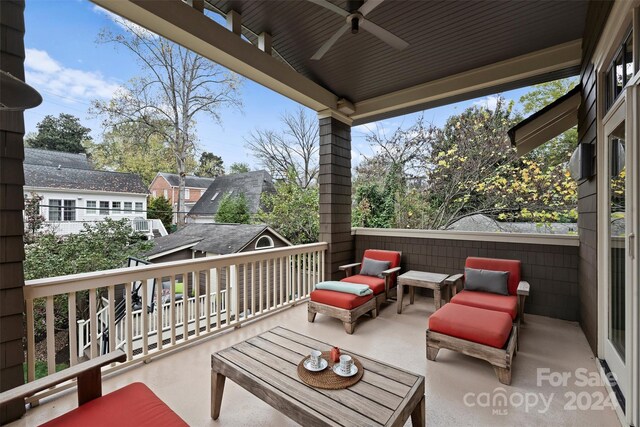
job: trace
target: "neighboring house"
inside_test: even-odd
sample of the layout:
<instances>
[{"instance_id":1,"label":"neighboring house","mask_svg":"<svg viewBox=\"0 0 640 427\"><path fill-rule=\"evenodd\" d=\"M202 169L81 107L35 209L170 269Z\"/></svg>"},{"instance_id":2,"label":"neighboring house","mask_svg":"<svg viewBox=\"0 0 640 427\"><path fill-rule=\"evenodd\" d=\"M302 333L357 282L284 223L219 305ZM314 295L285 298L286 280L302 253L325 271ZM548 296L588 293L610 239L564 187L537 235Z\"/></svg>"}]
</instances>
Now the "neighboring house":
<instances>
[{"instance_id":1,"label":"neighboring house","mask_svg":"<svg viewBox=\"0 0 640 427\"><path fill-rule=\"evenodd\" d=\"M179 175L170 173L158 172L148 188L152 197L158 197L162 196L170 202L174 210L177 211L177 207L179 192ZM193 176L185 176L185 206L183 210L188 212L201 197L208 187L214 182L214 178L208 178Z\"/></svg>"},{"instance_id":2,"label":"neighboring house","mask_svg":"<svg viewBox=\"0 0 640 427\"><path fill-rule=\"evenodd\" d=\"M130 218L133 227L139 231L151 234L154 228L146 218L146 203L148 192L140 177L137 174L101 171L95 170L85 155L30 148L25 148L24 172L25 176L25 198L31 197L31 193L35 193L42 197L40 213L44 216L47 225L62 235L78 232L83 229L83 224L101 221L108 217L115 219ZM163 227L157 234L167 234Z\"/></svg>"},{"instance_id":3,"label":"neighboring house","mask_svg":"<svg viewBox=\"0 0 640 427\"><path fill-rule=\"evenodd\" d=\"M214 221L222 198L226 195L231 195L244 194L251 215L255 214L259 211L261 204L261 197L263 193L275 192L275 188L272 182L271 174L264 170L237 174L225 175L216 178L199 200L193 207L188 215L187 222L194 222L209 223Z\"/></svg>"},{"instance_id":4,"label":"neighboring house","mask_svg":"<svg viewBox=\"0 0 640 427\"><path fill-rule=\"evenodd\" d=\"M552 234L577 234L578 230L578 223L548 223L542 224L530 222L507 222L497 221L483 214L477 214L462 218L449 226L447 230L479 232L494 232L517 233Z\"/></svg>"},{"instance_id":5,"label":"neighboring house","mask_svg":"<svg viewBox=\"0 0 640 427\"><path fill-rule=\"evenodd\" d=\"M264 224L252 225L247 224L191 223L169 235L155 239L153 248L144 255L152 262L156 263L196 258L207 256L221 255L290 246L290 242L271 228Z\"/></svg>"}]
</instances>

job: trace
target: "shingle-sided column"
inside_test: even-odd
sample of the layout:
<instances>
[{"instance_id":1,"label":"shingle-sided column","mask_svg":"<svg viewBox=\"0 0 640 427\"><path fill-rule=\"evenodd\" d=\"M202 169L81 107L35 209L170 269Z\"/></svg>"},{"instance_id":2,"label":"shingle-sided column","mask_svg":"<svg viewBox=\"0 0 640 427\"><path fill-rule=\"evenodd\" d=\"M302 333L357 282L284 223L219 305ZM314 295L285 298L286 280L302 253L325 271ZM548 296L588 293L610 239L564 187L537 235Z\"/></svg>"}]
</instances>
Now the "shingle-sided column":
<instances>
[{"instance_id":1,"label":"shingle-sided column","mask_svg":"<svg viewBox=\"0 0 640 427\"><path fill-rule=\"evenodd\" d=\"M24 182L23 163L24 154L23 141L24 129L23 112L0 112L0 391L4 391L23 384L23 371L24 353L22 341L24 333L23 322L23 310L24 304L23 293L24 279L22 262L24 258L23 231L23 186ZM0 0L0 68L24 81L24 46L23 42L24 30L24 0ZM0 408L0 424L19 418L25 411L24 405L19 403Z\"/></svg>"},{"instance_id":2,"label":"shingle-sided column","mask_svg":"<svg viewBox=\"0 0 640 427\"><path fill-rule=\"evenodd\" d=\"M320 241L327 242L329 247L325 260L325 277L329 280L343 278L337 267L353 262L354 250L354 245L351 233L351 126L332 117L320 118L320 166L319 179L320 201Z\"/></svg>"}]
</instances>

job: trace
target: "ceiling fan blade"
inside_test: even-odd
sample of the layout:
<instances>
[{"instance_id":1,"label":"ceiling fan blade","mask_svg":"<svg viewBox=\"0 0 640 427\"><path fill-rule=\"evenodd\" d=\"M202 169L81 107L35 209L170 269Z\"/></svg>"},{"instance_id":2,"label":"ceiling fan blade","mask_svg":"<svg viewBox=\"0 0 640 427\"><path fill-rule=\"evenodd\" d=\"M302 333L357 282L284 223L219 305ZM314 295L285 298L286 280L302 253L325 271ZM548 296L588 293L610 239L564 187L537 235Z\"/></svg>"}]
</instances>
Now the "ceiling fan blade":
<instances>
[{"instance_id":1,"label":"ceiling fan blade","mask_svg":"<svg viewBox=\"0 0 640 427\"><path fill-rule=\"evenodd\" d=\"M313 60L318 60L322 58L326 53L338 40L344 33L351 28L350 24L345 24L328 40L323 44L320 48L311 58Z\"/></svg>"},{"instance_id":2,"label":"ceiling fan blade","mask_svg":"<svg viewBox=\"0 0 640 427\"><path fill-rule=\"evenodd\" d=\"M367 31L373 35L377 37L384 42L398 50L402 50L409 46L409 43L408 43L397 36L370 21L362 19L359 25L361 28Z\"/></svg>"},{"instance_id":3,"label":"ceiling fan blade","mask_svg":"<svg viewBox=\"0 0 640 427\"><path fill-rule=\"evenodd\" d=\"M350 13L347 11L335 5L327 0L307 0L310 2L325 8L334 12L346 18Z\"/></svg>"},{"instance_id":4,"label":"ceiling fan blade","mask_svg":"<svg viewBox=\"0 0 640 427\"><path fill-rule=\"evenodd\" d=\"M365 3L357 10L364 16L365 16L382 3L385 0L366 0Z\"/></svg>"}]
</instances>

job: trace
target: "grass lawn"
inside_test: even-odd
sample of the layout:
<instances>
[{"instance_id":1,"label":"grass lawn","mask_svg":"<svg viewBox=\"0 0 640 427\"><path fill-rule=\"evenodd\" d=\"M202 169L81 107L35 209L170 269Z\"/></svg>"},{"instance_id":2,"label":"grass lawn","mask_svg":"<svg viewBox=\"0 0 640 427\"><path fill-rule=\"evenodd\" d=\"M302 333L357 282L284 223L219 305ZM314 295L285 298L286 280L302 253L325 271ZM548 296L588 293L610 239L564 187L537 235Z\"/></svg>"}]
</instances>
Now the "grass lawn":
<instances>
[{"instance_id":1,"label":"grass lawn","mask_svg":"<svg viewBox=\"0 0 640 427\"><path fill-rule=\"evenodd\" d=\"M39 379L48 375L47 363L43 361L36 361L35 368L35 379ZM65 363L60 364L56 364L56 372L60 371L69 367L69 365ZM25 362L23 365L24 378L25 384L27 381L27 365Z\"/></svg>"}]
</instances>

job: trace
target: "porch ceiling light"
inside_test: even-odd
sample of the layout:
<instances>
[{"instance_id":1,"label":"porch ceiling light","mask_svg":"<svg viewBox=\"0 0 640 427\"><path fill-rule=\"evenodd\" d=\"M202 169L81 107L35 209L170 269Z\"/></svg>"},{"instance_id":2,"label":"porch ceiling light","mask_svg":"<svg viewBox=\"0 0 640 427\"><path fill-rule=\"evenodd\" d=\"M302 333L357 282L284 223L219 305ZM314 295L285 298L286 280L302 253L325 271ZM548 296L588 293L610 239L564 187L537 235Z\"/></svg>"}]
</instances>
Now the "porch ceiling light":
<instances>
[{"instance_id":1,"label":"porch ceiling light","mask_svg":"<svg viewBox=\"0 0 640 427\"><path fill-rule=\"evenodd\" d=\"M511 142L516 148L518 155L521 156L529 152L567 130L577 125L578 121L578 108L581 102L581 86L578 85L566 94L537 112L533 114L510 129L508 133Z\"/></svg>"},{"instance_id":2,"label":"porch ceiling light","mask_svg":"<svg viewBox=\"0 0 640 427\"><path fill-rule=\"evenodd\" d=\"M36 90L21 80L12 75L6 71L0 70L0 110L5 111L23 111L23 110L36 107L42 103L42 97Z\"/></svg>"}]
</instances>

